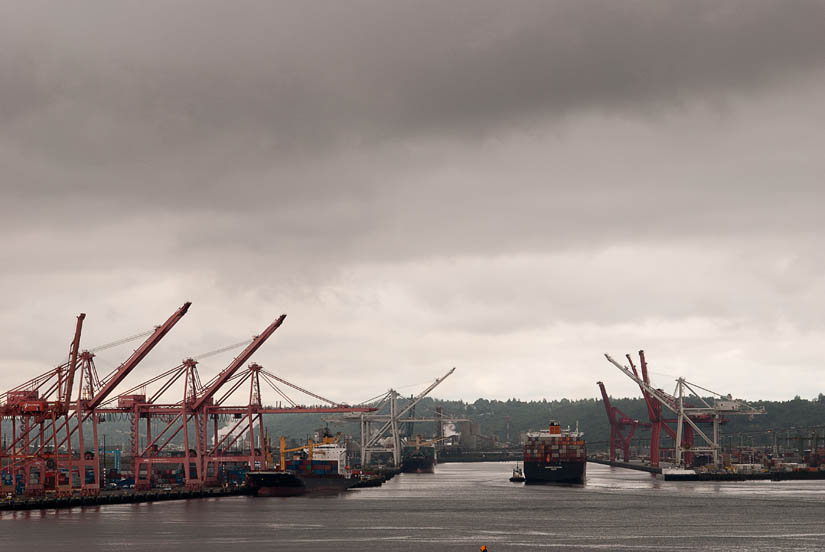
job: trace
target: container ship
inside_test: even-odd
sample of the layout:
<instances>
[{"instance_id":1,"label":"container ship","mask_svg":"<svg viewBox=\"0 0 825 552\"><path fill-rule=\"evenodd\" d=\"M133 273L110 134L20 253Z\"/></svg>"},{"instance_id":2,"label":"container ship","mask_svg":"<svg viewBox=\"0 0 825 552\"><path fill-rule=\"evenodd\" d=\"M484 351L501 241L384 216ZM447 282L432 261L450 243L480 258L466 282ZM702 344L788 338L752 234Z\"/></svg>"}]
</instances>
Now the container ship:
<instances>
[{"instance_id":1,"label":"container ship","mask_svg":"<svg viewBox=\"0 0 825 552\"><path fill-rule=\"evenodd\" d=\"M327 436L319 445L310 441L306 446L290 449L285 448L285 439L281 436L281 460L276 469L255 471L248 472L246 478L247 485L256 496L298 496L308 494L334 494L345 490L357 484L360 479L351 477L346 461L346 448ZM286 454L298 452L287 461Z\"/></svg>"},{"instance_id":2,"label":"container ship","mask_svg":"<svg viewBox=\"0 0 825 552\"><path fill-rule=\"evenodd\" d=\"M402 454L401 471L404 473L434 473L434 468L437 463L437 457L435 445L435 441L430 441L422 440L421 435L416 435L415 441L409 441L403 449Z\"/></svg>"},{"instance_id":3,"label":"container ship","mask_svg":"<svg viewBox=\"0 0 825 552\"><path fill-rule=\"evenodd\" d=\"M569 428L562 430L558 422L552 420L547 431L532 432L527 434L527 440L524 447L524 456L523 460L525 483L530 484L557 483L584 483L586 468L586 448L582 433L577 430L572 432Z\"/></svg>"}]
</instances>

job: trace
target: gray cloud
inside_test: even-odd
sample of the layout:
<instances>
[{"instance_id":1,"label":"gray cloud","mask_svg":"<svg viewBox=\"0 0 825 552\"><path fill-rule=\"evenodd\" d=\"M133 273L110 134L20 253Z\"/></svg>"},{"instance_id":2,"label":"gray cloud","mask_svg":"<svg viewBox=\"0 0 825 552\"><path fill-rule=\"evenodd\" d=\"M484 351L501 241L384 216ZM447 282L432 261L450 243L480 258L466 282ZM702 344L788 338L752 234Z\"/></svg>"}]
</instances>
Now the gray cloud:
<instances>
[{"instance_id":1,"label":"gray cloud","mask_svg":"<svg viewBox=\"0 0 825 552\"><path fill-rule=\"evenodd\" d=\"M389 387L388 365L428 375L454 363L473 367L472 381L445 393L496 393L507 387L502 375L546 373L547 388L577 396L594 394L589 371L559 383L568 366L586 366L608 348L654 347L679 370L708 362L708 378L725 365L768 372L790 364L809 375L822 355L810 334L820 332L822 200L825 42L823 2L450 2L352 2L307 6L294 3L83 3L66 6L33 3L0 5L0 249L1 329L10 336L0 374L20 365L30 372L66 353L65 323L81 310L90 312L90 339L99 343L156 322L187 297L196 302L191 317L153 367L251 335L283 310L291 315L266 360L326 384L334 380L349 400L358 390L352 373ZM783 341L772 350L765 344L781 332ZM508 394L527 396L536 389L513 388ZM782 392L800 392L791 380ZM781 392L752 384L754 392Z\"/></svg>"},{"instance_id":2,"label":"gray cloud","mask_svg":"<svg viewBox=\"0 0 825 552\"><path fill-rule=\"evenodd\" d=\"M237 161L287 152L296 157L330 145L353 147L425 134L491 133L502 125L526 124L538 117L561 117L580 109L633 109L647 112L698 100L713 102L730 93L747 95L749 89L823 71L825 7L821 2L794 2L793 8L774 2L623 2L499 2L403 3L364 2L330 3L310 8L287 3L241 4L168 3L111 5L91 2L60 11L43 5L7 6L3 19L3 121L14 130L20 145L66 163L143 167L148 159L165 164L182 157L195 162L211 145ZM221 166L220 157L202 160Z\"/></svg>"}]
</instances>

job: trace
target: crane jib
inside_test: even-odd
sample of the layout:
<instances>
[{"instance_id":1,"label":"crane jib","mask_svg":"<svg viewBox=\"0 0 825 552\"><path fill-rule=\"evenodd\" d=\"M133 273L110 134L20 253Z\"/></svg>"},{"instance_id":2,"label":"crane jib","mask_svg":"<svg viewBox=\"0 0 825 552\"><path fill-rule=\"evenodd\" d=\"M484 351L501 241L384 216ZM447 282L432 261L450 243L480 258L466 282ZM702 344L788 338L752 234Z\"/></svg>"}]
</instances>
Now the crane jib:
<instances>
[{"instance_id":1,"label":"crane jib","mask_svg":"<svg viewBox=\"0 0 825 552\"><path fill-rule=\"evenodd\" d=\"M186 302L149 336L117 370L115 373L103 387L89 402L87 408L91 410L100 405L106 398L145 357L176 324L187 313L192 302Z\"/></svg>"}]
</instances>

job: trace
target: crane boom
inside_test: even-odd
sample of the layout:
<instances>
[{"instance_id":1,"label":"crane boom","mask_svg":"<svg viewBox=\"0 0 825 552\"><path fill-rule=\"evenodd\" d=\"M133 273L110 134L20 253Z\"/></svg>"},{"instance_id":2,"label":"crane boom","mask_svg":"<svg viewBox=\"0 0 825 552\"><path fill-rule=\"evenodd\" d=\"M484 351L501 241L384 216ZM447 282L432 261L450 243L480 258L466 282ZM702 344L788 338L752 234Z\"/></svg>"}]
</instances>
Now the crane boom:
<instances>
[{"instance_id":1,"label":"crane boom","mask_svg":"<svg viewBox=\"0 0 825 552\"><path fill-rule=\"evenodd\" d=\"M77 362L79 351L80 340L83 322L85 318L85 313L81 313L77 318L76 329L70 350L70 358L68 367L66 383L64 387L63 396L57 396L60 403L60 410L64 412L68 411L69 405L71 401L71 397L75 373L77 369Z\"/></svg>"},{"instance_id":2,"label":"crane boom","mask_svg":"<svg viewBox=\"0 0 825 552\"><path fill-rule=\"evenodd\" d=\"M640 387L643 391L645 391L674 413L678 413L678 408L677 399L661 390L653 388L650 384L626 367L622 365L612 358L609 354L605 354L606 359L624 373Z\"/></svg>"},{"instance_id":3,"label":"crane boom","mask_svg":"<svg viewBox=\"0 0 825 552\"><path fill-rule=\"evenodd\" d=\"M445 375L440 378L437 378L433 383L420 393L401 411L395 416L400 419L428 394L454 372L456 368L452 367Z\"/></svg>"},{"instance_id":4,"label":"crane boom","mask_svg":"<svg viewBox=\"0 0 825 552\"><path fill-rule=\"evenodd\" d=\"M193 410L197 410L213 397L216 393L255 352L280 326L286 317L286 314L283 314L273 322L244 349L239 356L234 359L231 364L220 373L203 393L197 398L192 407Z\"/></svg>"},{"instance_id":5,"label":"crane boom","mask_svg":"<svg viewBox=\"0 0 825 552\"><path fill-rule=\"evenodd\" d=\"M597 384L600 390L606 410L608 411L608 415L610 418L610 410L612 406L604 385L602 381L598 381Z\"/></svg>"},{"instance_id":6,"label":"crane boom","mask_svg":"<svg viewBox=\"0 0 825 552\"><path fill-rule=\"evenodd\" d=\"M106 398L143 359L186 313L191 305L191 302L186 302L160 326L156 327L154 331L115 372L89 402L87 406L88 409L93 409L100 405Z\"/></svg>"},{"instance_id":7,"label":"crane boom","mask_svg":"<svg viewBox=\"0 0 825 552\"><path fill-rule=\"evenodd\" d=\"M456 368L452 367L445 375L440 378L437 378L433 383L420 393L402 410L394 414L371 438L368 442L366 446L372 446L380 440L383 435L392 425L394 423L393 418L398 421L430 392L454 372Z\"/></svg>"},{"instance_id":8,"label":"crane boom","mask_svg":"<svg viewBox=\"0 0 825 552\"><path fill-rule=\"evenodd\" d=\"M660 417L661 407L656 405L658 404L651 396L647 389L643 386L639 385L648 410L648 416L651 422L656 422ZM645 356L643 350L639 350L639 354L641 366L642 378L645 384L649 386L650 383ZM639 376L637 369L630 355L626 353L626 357L632 370L634 375L638 378Z\"/></svg>"}]
</instances>

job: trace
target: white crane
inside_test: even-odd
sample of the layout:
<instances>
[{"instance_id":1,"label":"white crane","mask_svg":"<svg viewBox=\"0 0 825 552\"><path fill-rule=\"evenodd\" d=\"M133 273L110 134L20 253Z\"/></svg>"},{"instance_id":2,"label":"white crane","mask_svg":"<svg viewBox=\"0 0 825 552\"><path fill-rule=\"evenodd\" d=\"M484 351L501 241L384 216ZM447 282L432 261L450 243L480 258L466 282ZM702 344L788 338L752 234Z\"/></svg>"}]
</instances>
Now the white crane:
<instances>
[{"instance_id":1,"label":"white crane","mask_svg":"<svg viewBox=\"0 0 825 552\"><path fill-rule=\"evenodd\" d=\"M447 422L468 421L463 419L436 417L407 417L403 417L410 412L414 412L414 407L436 387L455 371L454 367L443 376L437 379L425 389L412 399L404 408L399 411L397 401L400 395L393 389L382 395L374 405L380 409L388 403L389 407L389 414L367 413L351 414L333 418L324 418L325 421L333 422L346 421L359 421L361 433L361 466L369 464L371 453L376 452L392 452L394 465L399 466L401 461L401 440L400 429L403 424L414 422ZM383 444L388 438L392 441L390 447ZM377 429L373 429L373 424L382 423Z\"/></svg>"}]
</instances>

